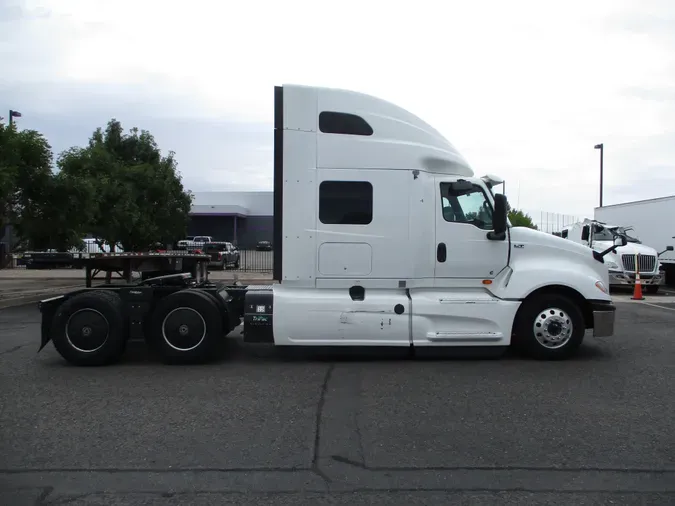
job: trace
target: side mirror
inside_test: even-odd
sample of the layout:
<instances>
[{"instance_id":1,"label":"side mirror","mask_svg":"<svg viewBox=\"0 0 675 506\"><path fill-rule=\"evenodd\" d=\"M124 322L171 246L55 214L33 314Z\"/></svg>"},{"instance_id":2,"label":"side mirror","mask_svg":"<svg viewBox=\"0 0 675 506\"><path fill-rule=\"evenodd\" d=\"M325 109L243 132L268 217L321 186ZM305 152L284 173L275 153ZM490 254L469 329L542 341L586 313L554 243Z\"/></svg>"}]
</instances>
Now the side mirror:
<instances>
[{"instance_id":1,"label":"side mirror","mask_svg":"<svg viewBox=\"0 0 675 506\"><path fill-rule=\"evenodd\" d=\"M614 244L617 246L624 246L628 244L628 242L625 236L619 236L614 238ZM617 244L617 239L619 239L619 244Z\"/></svg>"},{"instance_id":2,"label":"side mirror","mask_svg":"<svg viewBox=\"0 0 675 506\"><path fill-rule=\"evenodd\" d=\"M505 233L507 229L507 198L502 194L494 194L494 201L493 224L493 231L488 233L488 239L493 240L505 240Z\"/></svg>"},{"instance_id":3,"label":"side mirror","mask_svg":"<svg viewBox=\"0 0 675 506\"><path fill-rule=\"evenodd\" d=\"M675 249L673 246L667 246L666 249L666 251L674 251Z\"/></svg>"},{"instance_id":4,"label":"side mirror","mask_svg":"<svg viewBox=\"0 0 675 506\"><path fill-rule=\"evenodd\" d=\"M583 241L587 241L589 240L590 232L590 227L586 225L586 226L583 227L582 231L581 240Z\"/></svg>"}]
</instances>

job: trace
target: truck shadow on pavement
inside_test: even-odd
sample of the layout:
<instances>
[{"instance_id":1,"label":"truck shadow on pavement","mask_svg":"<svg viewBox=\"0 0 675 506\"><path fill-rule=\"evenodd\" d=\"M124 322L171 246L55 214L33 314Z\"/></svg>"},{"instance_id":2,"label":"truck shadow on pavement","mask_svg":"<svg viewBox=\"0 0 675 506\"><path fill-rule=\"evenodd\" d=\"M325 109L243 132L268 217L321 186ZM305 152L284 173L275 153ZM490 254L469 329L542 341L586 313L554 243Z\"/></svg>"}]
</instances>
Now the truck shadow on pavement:
<instances>
[{"instance_id":1,"label":"truck shadow on pavement","mask_svg":"<svg viewBox=\"0 0 675 506\"><path fill-rule=\"evenodd\" d=\"M275 363L346 363L391 362L466 362L470 361L483 362L491 361L524 362L531 363L536 362L513 349L506 347L482 349L466 348L413 350L409 348L355 347L336 348L322 347L277 347L273 345L245 344L239 340L229 339L221 356L206 364L165 366L143 341L130 341L121 362L107 367L142 364L155 364L165 367L215 367L224 366L231 362L256 364ZM597 343L584 343L576 355L564 362L610 360L612 356L609 346ZM43 362L44 367L62 367L77 369L80 367L70 365L56 355L54 358Z\"/></svg>"}]
</instances>

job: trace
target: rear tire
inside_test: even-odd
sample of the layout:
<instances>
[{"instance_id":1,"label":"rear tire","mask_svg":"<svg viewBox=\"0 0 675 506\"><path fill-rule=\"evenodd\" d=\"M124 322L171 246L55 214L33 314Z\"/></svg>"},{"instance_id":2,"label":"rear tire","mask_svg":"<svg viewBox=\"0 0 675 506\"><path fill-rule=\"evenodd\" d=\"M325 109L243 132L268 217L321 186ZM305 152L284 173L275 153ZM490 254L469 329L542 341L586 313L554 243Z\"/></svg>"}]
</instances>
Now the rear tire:
<instances>
[{"instance_id":1,"label":"rear tire","mask_svg":"<svg viewBox=\"0 0 675 506\"><path fill-rule=\"evenodd\" d=\"M524 301L518 313L515 328L516 339L514 344L529 356L539 360L559 360L568 358L575 354L582 342L585 334L585 324L582 311L574 302L565 296L554 294L544 294Z\"/></svg>"},{"instance_id":2,"label":"rear tire","mask_svg":"<svg viewBox=\"0 0 675 506\"><path fill-rule=\"evenodd\" d=\"M224 345L223 318L214 300L206 293L197 290L187 289L171 294L160 301L152 315L149 339L149 344L161 357L165 363L172 364L203 363L219 357Z\"/></svg>"},{"instance_id":3,"label":"rear tire","mask_svg":"<svg viewBox=\"0 0 675 506\"><path fill-rule=\"evenodd\" d=\"M123 355L127 342L121 299L117 293L103 290L80 293L63 303L56 312L51 329L51 336L56 349L62 357L72 364L82 366L97 366L110 364L119 360Z\"/></svg>"}]
</instances>

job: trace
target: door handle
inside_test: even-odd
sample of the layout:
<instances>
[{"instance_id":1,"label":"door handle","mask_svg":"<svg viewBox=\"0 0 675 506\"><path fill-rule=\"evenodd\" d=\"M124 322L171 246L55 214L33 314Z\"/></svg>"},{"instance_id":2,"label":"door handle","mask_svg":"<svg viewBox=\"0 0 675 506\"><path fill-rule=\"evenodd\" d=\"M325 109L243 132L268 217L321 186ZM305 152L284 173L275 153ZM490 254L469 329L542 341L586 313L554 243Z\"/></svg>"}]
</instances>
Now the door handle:
<instances>
[{"instance_id":1,"label":"door handle","mask_svg":"<svg viewBox=\"0 0 675 506\"><path fill-rule=\"evenodd\" d=\"M447 252L445 243L439 243L437 247L437 261L443 263L441 262L445 262L447 256Z\"/></svg>"}]
</instances>

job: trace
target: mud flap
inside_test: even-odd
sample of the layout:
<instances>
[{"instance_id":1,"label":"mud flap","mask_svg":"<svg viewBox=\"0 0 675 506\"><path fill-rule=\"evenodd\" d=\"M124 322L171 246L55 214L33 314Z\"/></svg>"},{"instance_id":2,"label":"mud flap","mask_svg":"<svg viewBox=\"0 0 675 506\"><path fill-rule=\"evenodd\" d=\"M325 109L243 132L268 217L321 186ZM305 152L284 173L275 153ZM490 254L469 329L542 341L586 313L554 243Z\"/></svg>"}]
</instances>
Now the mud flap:
<instances>
[{"instance_id":1,"label":"mud flap","mask_svg":"<svg viewBox=\"0 0 675 506\"><path fill-rule=\"evenodd\" d=\"M51 339L51 327L54 316L61 304L67 298L64 296L59 296L43 300L38 303L38 308L42 314L41 329L41 345L38 351L38 353L48 344Z\"/></svg>"}]
</instances>

